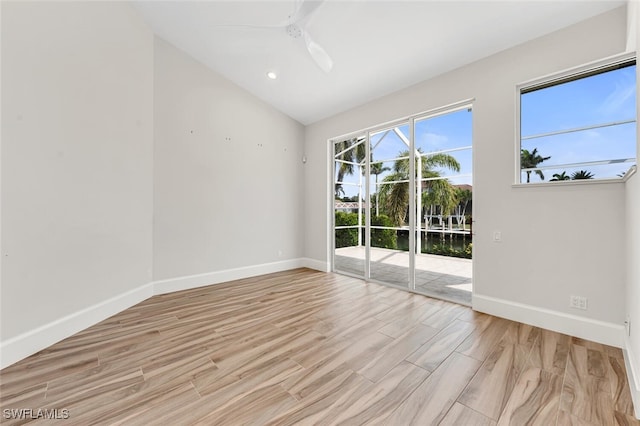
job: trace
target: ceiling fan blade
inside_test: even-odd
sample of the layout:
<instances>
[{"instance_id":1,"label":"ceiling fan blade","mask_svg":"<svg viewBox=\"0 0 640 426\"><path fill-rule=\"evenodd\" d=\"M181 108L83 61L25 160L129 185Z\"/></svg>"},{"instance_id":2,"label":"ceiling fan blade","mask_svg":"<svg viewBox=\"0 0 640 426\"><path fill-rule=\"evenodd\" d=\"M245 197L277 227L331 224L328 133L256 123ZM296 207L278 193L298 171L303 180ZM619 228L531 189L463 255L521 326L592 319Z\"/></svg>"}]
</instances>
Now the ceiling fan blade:
<instances>
[{"instance_id":1,"label":"ceiling fan blade","mask_svg":"<svg viewBox=\"0 0 640 426\"><path fill-rule=\"evenodd\" d=\"M330 72L333 66L333 61L326 51L318 44L314 42L310 35L305 30L304 35L305 44L309 53L318 66L326 73Z\"/></svg>"},{"instance_id":2,"label":"ceiling fan blade","mask_svg":"<svg viewBox=\"0 0 640 426\"><path fill-rule=\"evenodd\" d=\"M296 5L296 9L294 13L290 18L289 23L296 23L303 20L311 15L317 8L321 6L324 0L297 0Z\"/></svg>"},{"instance_id":3,"label":"ceiling fan blade","mask_svg":"<svg viewBox=\"0 0 640 426\"><path fill-rule=\"evenodd\" d=\"M217 24L213 27L224 28L250 28L254 29L275 28L285 28L290 25L294 24L307 18L325 1L323 0L296 0L295 10L288 18L287 20L273 24Z\"/></svg>"}]
</instances>

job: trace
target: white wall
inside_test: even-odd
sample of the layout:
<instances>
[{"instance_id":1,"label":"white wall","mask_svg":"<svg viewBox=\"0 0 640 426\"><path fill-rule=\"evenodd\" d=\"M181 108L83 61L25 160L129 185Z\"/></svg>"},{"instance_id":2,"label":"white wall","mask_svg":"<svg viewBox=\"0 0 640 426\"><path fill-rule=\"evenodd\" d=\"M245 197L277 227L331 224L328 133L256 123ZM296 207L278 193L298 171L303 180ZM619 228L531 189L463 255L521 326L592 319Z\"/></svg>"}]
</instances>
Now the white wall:
<instances>
[{"instance_id":1,"label":"white wall","mask_svg":"<svg viewBox=\"0 0 640 426\"><path fill-rule=\"evenodd\" d=\"M631 325L626 341L625 352L631 392L633 398L636 417L640 419L640 260L640 174L636 173L626 182L626 251L627 271L626 302L626 316L630 319ZM629 8L636 23L633 35L636 39L635 48L640 45L640 24L640 7L636 4L629 3ZM637 126L637 133L638 150L640 154L640 126ZM637 90L637 112L640 111L640 91ZM640 68L636 67L637 73L637 81L640 82Z\"/></svg>"},{"instance_id":2,"label":"white wall","mask_svg":"<svg viewBox=\"0 0 640 426\"><path fill-rule=\"evenodd\" d=\"M153 35L129 4L116 2L2 2L2 270L1 331L4 357L9 356L9 343L62 319L148 283L151 279L153 90ZM52 332L41 343L61 337Z\"/></svg>"},{"instance_id":3,"label":"white wall","mask_svg":"<svg viewBox=\"0 0 640 426\"><path fill-rule=\"evenodd\" d=\"M636 416L640 419L640 261L640 225L637 220L640 216L640 177L637 172L627 181L626 216L627 230L626 253L627 265L626 314L631 323L630 333L627 337L626 350L627 367L630 379L630 388L634 397L634 405L636 409Z\"/></svg>"},{"instance_id":4,"label":"white wall","mask_svg":"<svg viewBox=\"0 0 640 426\"><path fill-rule=\"evenodd\" d=\"M620 346L622 342L625 282L624 227L625 188L623 183L542 187L513 187L517 150L515 138L515 86L519 83L624 51L626 38L626 11L624 7L503 52L307 127L305 148L309 160L306 179L306 257L327 263L327 225L329 213L327 140L332 137L401 117L475 97L473 114L475 167L474 188L474 231L474 307L500 315ZM571 294L589 297L588 311L576 311L567 306ZM490 238L494 230L502 231L503 243L493 243Z\"/></svg>"},{"instance_id":5,"label":"white wall","mask_svg":"<svg viewBox=\"0 0 640 426\"><path fill-rule=\"evenodd\" d=\"M244 91L161 40L157 40L129 4L116 2L38 3L2 3L2 166L1 229L2 267L0 369L154 294L305 265L303 254L303 126Z\"/></svg>"},{"instance_id":6,"label":"white wall","mask_svg":"<svg viewBox=\"0 0 640 426\"><path fill-rule=\"evenodd\" d=\"M303 252L302 203L303 175L302 148L304 141L304 130L302 125L269 106L157 37L155 47L155 134L154 169L154 280L170 280L203 273L201 284L209 283L217 277L216 272L259 265L270 265L277 270L296 265L290 261L301 257Z\"/></svg>"}]
</instances>

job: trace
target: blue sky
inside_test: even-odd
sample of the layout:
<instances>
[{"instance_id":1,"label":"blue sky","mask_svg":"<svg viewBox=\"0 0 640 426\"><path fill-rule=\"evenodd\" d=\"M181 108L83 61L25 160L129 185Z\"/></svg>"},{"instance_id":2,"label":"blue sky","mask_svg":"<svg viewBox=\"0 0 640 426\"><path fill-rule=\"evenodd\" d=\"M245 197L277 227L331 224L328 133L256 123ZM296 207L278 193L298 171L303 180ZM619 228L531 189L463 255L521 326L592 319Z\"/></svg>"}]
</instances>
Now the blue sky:
<instances>
[{"instance_id":1,"label":"blue sky","mask_svg":"<svg viewBox=\"0 0 640 426\"><path fill-rule=\"evenodd\" d=\"M521 133L524 137L544 133L598 124L634 119L636 115L636 68L633 66L521 95ZM556 173L565 171L569 174L580 169L588 170L597 177L613 177L627 170L633 163L569 168L562 164L636 157L636 122L627 124L526 140L522 141L522 147L531 151L536 147L541 155L552 157L541 165L559 167L543 171L547 181ZM472 145L472 112L464 109L454 112L416 121L415 133L416 147L427 153ZM384 132L371 135L374 160L396 158L401 151L408 149L402 139L391 132L376 146ZM472 150L450 152L461 163L461 171L457 173L444 169L439 170L442 176L448 176L453 184L465 183L472 184ZM344 185L346 196L357 195L357 186ZM346 177L345 181L357 183L359 170L352 176ZM408 139L408 124L398 127ZM531 182L539 182L540 178L532 173ZM386 172L378 177L379 182L390 172ZM393 160L383 165L393 168ZM459 174L470 175L461 177L451 177ZM371 177L372 191L375 178Z\"/></svg>"},{"instance_id":2,"label":"blue sky","mask_svg":"<svg viewBox=\"0 0 640 426\"><path fill-rule=\"evenodd\" d=\"M521 95L521 133L523 137L549 132L634 119L636 111L636 67L632 66ZM628 158L636 157L636 122L622 125L593 129L570 133L526 140L522 141L522 147L531 151L535 147L542 156L551 156L541 165L548 166L559 165L557 169L543 170L546 180L550 179L554 173L565 171L569 174L580 169L588 170L597 178L613 177L627 170L634 163L627 163L602 166L562 167L563 164L582 162ZM532 182L541 180L532 175Z\"/></svg>"},{"instance_id":3,"label":"blue sky","mask_svg":"<svg viewBox=\"0 0 640 426\"><path fill-rule=\"evenodd\" d=\"M422 120L416 120L415 133L415 143L417 148L421 148L423 152L434 152L465 147L472 145L472 112L466 109ZM371 142L374 161L392 159L398 157L399 153L408 149L402 139L392 131L383 138L382 142L378 143L386 131L381 131L371 135ZM460 177L451 177L450 181L455 184L462 183L472 184L472 150L467 150L448 153L457 159L461 166L461 172L455 172L442 168L438 170L442 176L467 175ZM357 186L344 185L346 196L352 196L357 194ZM357 183L359 177L357 172L350 176L344 178L345 182ZM408 124L398 127L408 140L409 134ZM393 169L394 160L384 162L384 166ZM385 172L377 178L380 183L390 172ZM372 192L375 185L375 176L372 176L371 181Z\"/></svg>"}]
</instances>

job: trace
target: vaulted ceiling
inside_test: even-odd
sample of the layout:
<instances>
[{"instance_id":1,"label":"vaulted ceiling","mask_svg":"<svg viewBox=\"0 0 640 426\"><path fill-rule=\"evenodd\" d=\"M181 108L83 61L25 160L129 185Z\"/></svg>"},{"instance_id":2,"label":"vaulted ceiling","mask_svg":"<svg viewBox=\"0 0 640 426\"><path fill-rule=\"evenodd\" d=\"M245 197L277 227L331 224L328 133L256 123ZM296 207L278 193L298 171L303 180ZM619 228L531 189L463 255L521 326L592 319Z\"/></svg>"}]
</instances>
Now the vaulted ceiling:
<instances>
[{"instance_id":1,"label":"vaulted ceiling","mask_svg":"<svg viewBox=\"0 0 640 426\"><path fill-rule=\"evenodd\" d=\"M157 35L183 50L212 69L303 124L309 124L505 49L623 5L625 1L562 0L558 1L521 0L482 1L434 1L328 0L317 3L298 1L142 1L133 3ZM310 55L303 37L293 38L285 28L290 16L296 16L299 7L312 12L297 24L334 61L330 72L323 71ZM271 71L277 74L275 81L266 76Z\"/></svg>"}]
</instances>

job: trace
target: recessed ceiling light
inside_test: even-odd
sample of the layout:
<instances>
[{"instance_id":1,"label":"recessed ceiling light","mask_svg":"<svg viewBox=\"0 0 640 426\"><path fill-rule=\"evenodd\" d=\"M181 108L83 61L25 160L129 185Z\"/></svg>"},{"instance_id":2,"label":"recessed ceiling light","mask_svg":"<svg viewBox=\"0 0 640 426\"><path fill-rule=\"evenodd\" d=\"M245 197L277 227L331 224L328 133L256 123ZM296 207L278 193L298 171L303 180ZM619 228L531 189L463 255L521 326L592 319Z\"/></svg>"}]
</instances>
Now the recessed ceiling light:
<instances>
[{"instance_id":1,"label":"recessed ceiling light","mask_svg":"<svg viewBox=\"0 0 640 426\"><path fill-rule=\"evenodd\" d=\"M267 77L273 80L275 80L277 78L277 74L273 71L270 71L266 73Z\"/></svg>"}]
</instances>

